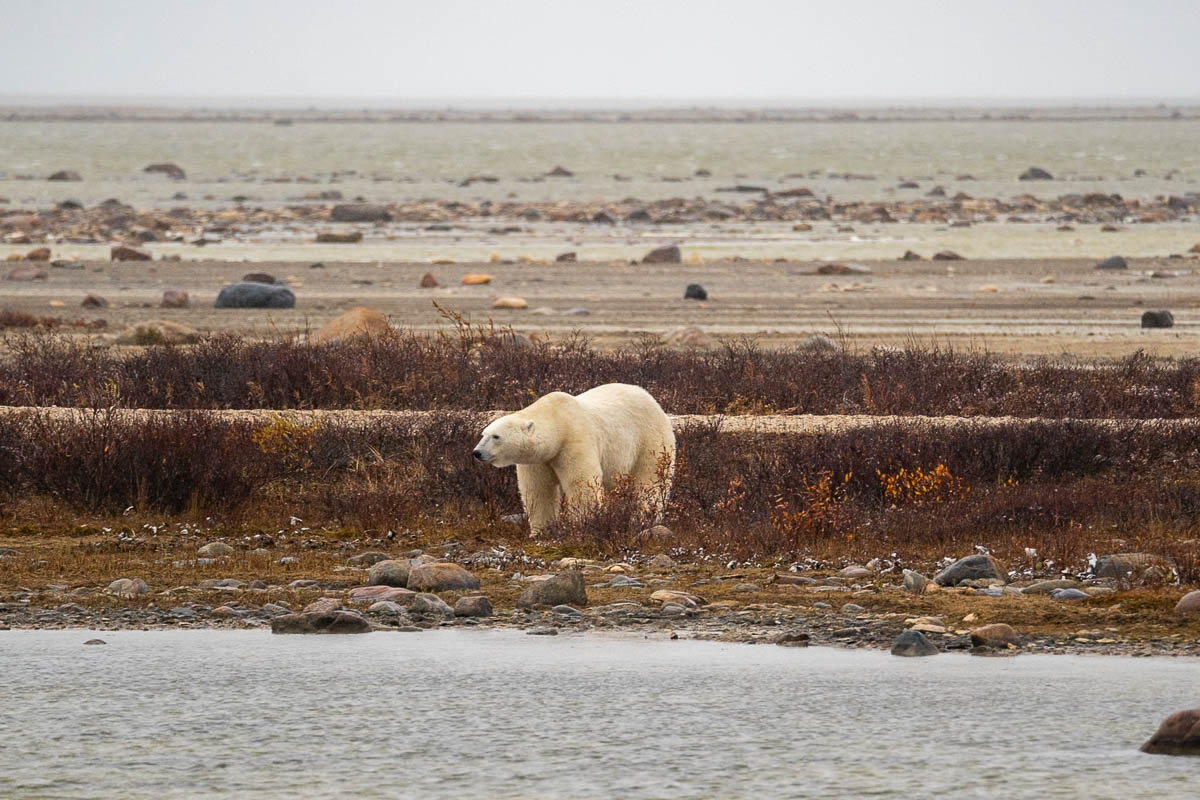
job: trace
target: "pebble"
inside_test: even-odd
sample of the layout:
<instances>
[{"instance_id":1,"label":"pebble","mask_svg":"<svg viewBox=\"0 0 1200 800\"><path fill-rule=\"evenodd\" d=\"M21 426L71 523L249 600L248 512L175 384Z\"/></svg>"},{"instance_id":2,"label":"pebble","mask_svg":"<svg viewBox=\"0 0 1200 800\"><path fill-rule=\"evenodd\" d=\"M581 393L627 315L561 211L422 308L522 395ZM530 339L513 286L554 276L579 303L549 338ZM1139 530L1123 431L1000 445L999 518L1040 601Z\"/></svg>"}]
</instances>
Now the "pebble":
<instances>
[{"instance_id":1,"label":"pebble","mask_svg":"<svg viewBox=\"0 0 1200 800\"><path fill-rule=\"evenodd\" d=\"M550 609L551 613L563 616L578 617L582 616L582 612L570 605L560 604Z\"/></svg>"},{"instance_id":2,"label":"pebble","mask_svg":"<svg viewBox=\"0 0 1200 800\"><path fill-rule=\"evenodd\" d=\"M844 614L858 614L863 613L867 610L863 606L852 603L846 603L841 608L841 612Z\"/></svg>"},{"instance_id":3,"label":"pebble","mask_svg":"<svg viewBox=\"0 0 1200 800\"><path fill-rule=\"evenodd\" d=\"M557 628L543 625L541 626L537 626L528 630L526 635L541 636L557 636L559 632Z\"/></svg>"},{"instance_id":4,"label":"pebble","mask_svg":"<svg viewBox=\"0 0 1200 800\"><path fill-rule=\"evenodd\" d=\"M1090 596L1086 592L1072 588L1054 589L1050 594L1051 598L1057 600L1075 600L1086 599Z\"/></svg>"},{"instance_id":5,"label":"pebble","mask_svg":"<svg viewBox=\"0 0 1200 800\"><path fill-rule=\"evenodd\" d=\"M225 542L215 541L204 545L197 550L197 555L203 557L214 558L232 555L235 549Z\"/></svg>"},{"instance_id":6,"label":"pebble","mask_svg":"<svg viewBox=\"0 0 1200 800\"><path fill-rule=\"evenodd\" d=\"M85 645L105 645L108 643L101 639L96 638L88 640L83 643Z\"/></svg>"}]
</instances>

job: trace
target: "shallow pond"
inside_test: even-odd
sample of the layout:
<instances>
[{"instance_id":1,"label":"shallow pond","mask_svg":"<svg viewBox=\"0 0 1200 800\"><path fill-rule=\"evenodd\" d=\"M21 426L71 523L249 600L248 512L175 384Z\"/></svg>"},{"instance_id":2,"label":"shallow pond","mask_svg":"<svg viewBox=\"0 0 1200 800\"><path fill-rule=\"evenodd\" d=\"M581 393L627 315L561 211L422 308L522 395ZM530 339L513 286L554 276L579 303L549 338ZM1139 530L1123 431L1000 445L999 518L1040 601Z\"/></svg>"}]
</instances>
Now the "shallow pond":
<instances>
[{"instance_id":1,"label":"shallow pond","mask_svg":"<svg viewBox=\"0 0 1200 800\"><path fill-rule=\"evenodd\" d=\"M1143 755L1136 750L1169 712L1197 705L1198 664L1191 660L1048 656L994 659L952 655L905 660L877 651L785 648L591 635L534 637L515 631L454 631L338 637L273 636L259 631L0 632L0 797L258 797L587 798L814 797L1195 798L1200 760ZM83 646L97 635L107 646Z\"/></svg>"}]
</instances>

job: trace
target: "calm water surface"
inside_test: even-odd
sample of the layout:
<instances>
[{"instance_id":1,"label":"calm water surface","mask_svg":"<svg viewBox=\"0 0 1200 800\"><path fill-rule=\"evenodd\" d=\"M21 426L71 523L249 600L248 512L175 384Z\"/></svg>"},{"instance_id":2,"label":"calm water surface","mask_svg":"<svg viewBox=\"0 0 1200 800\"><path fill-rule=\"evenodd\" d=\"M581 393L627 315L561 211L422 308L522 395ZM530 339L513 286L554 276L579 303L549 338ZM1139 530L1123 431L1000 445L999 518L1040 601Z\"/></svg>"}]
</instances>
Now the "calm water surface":
<instances>
[{"instance_id":1,"label":"calm water surface","mask_svg":"<svg viewBox=\"0 0 1200 800\"><path fill-rule=\"evenodd\" d=\"M530 637L516 631L457 631L341 637L278 637L252 631L91 632L0 632L0 796L55 798L232 797L613 798L796 797L1195 798L1200 760L1142 755L1136 749L1168 712L1197 705L1197 663L1183 660L1024 656L1010 660L951 655L909 661L885 653L583 636ZM94 634L109 645L83 646Z\"/></svg>"}]
</instances>

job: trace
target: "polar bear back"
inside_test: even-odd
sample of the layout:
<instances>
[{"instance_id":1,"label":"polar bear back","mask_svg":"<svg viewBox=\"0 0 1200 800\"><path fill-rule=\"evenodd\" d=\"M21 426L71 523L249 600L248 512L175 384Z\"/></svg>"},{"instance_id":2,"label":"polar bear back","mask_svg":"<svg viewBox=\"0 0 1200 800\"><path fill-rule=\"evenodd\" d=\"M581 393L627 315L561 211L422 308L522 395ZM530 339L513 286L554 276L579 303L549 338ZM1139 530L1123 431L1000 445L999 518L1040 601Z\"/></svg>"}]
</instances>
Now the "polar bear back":
<instances>
[{"instance_id":1,"label":"polar bear back","mask_svg":"<svg viewBox=\"0 0 1200 800\"><path fill-rule=\"evenodd\" d=\"M666 454L673 456L675 447L674 436L670 420L654 398L643 388L627 384L612 383L599 386L575 396L580 409L592 422L588 426L604 469L606 482L614 475L625 475L634 473L640 461L646 458L656 459Z\"/></svg>"}]
</instances>

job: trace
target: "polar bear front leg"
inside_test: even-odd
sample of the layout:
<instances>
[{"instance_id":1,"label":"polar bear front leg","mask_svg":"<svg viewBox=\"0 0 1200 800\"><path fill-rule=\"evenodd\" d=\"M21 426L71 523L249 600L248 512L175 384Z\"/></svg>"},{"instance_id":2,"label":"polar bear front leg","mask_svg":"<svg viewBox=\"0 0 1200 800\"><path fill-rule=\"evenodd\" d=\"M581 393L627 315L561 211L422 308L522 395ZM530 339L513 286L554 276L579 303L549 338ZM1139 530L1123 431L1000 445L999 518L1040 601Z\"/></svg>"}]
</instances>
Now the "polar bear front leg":
<instances>
[{"instance_id":1,"label":"polar bear front leg","mask_svg":"<svg viewBox=\"0 0 1200 800\"><path fill-rule=\"evenodd\" d=\"M556 520L559 514L562 502L562 493L557 476L551 468L543 464L517 464L516 469L519 493L529 522L532 536L539 535L548 525Z\"/></svg>"},{"instance_id":2,"label":"polar bear front leg","mask_svg":"<svg viewBox=\"0 0 1200 800\"><path fill-rule=\"evenodd\" d=\"M592 455L575 459L569 458L555 471L565 494L566 506L570 514L584 514L592 512L600 505L603 495L603 473L598 457Z\"/></svg>"}]
</instances>

